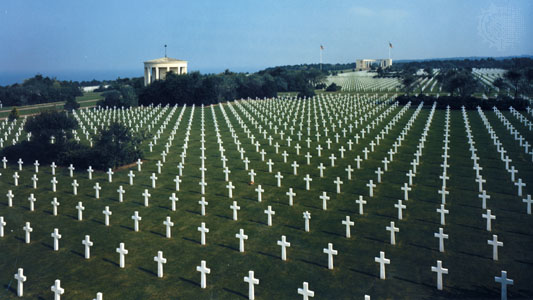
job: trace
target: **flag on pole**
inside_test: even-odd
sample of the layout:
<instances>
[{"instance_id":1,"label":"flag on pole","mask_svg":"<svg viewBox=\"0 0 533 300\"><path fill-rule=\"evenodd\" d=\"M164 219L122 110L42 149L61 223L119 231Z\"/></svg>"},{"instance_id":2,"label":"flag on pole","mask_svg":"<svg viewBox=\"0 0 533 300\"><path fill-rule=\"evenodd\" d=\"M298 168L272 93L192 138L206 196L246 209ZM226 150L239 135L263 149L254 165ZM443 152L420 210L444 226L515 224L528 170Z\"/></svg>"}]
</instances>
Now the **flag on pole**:
<instances>
[{"instance_id":1,"label":"flag on pole","mask_svg":"<svg viewBox=\"0 0 533 300\"><path fill-rule=\"evenodd\" d=\"M320 45L320 49L323 50L324 50L324 49L323 45Z\"/></svg>"},{"instance_id":2,"label":"flag on pole","mask_svg":"<svg viewBox=\"0 0 533 300\"><path fill-rule=\"evenodd\" d=\"M393 46L389 40L389 47L392 48L393 48Z\"/></svg>"}]
</instances>

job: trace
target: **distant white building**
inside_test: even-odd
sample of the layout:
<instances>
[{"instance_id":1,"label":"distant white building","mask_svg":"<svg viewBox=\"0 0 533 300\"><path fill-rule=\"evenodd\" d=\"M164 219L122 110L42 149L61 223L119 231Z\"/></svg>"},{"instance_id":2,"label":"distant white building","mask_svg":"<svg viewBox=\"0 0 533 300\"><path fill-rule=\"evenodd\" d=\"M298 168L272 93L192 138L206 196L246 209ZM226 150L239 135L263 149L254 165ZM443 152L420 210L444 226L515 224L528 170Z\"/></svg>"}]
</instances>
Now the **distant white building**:
<instances>
[{"instance_id":1,"label":"distant white building","mask_svg":"<svg viewBox=\"0 0 533 300\"><path fill-rule=\"evenodd\" d=\"M389 67L392 66L392 59L388 58L390 59L357 59L356 62L356 70L360 71L367 70L371 69L371 66L375 64L380 67L384 69Z\"/></svg>"},{"instance_id":2,"label":"distant white building","mask_svg":"<svg viewBox=\"0 0 533 300\"><path fill-rule=\"evenodd\" d=\"M101 86L84 86L86 87L82 87L82 91L85 92L92 92L99 88ZM104 89L105 88L109 87L109 85L104 85Z\"/></svg>"},{"instance_id":3,"label":"distant white building","mask_svg":"<svg viewBox=\"0 0 533 300\"><path fill-rule=\"evenodd\" d=\"M188 63L187 61L170 58L165 56L165 57L144 62L144 85L146 86L154 81L159 79L164 80L167 73L172 72L176 74L187 74L187 69Z\"/></svg>"}]
</instances>

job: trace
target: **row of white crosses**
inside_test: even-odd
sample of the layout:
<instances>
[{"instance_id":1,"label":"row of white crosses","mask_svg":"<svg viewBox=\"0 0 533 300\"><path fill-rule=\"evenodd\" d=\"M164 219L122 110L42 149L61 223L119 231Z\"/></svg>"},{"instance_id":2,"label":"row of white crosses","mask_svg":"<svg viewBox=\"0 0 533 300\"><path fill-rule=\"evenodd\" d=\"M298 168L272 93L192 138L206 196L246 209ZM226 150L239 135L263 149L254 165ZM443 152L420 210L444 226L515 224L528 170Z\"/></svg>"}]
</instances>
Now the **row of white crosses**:
<instances>
[{"instance_id":1,"label":"row of white crosses","mask_svg":"<svg viewBox=\"0 0 533 300\"><path fill-rule=\"evenodd\" d=\"M90 260L90 247L95 244L90 240L90 236L87 234L82 242L85 248L85 258ZM23 274L23 270L19 268L19 272L14 276L18 281L18 295L22 297L22 283L27 280ZM59 241L62 237L57 228L55 228L51 235L53 239L53 247L54 251L59 251ZM158 276L162 278L162 264L167 261L162 257L162 253L160 250L154 259L158 264ZM52 289L55 299L60 299L60 295L64 294L64 289L60 287L60 281L56 279L56 282ZM120 267L123 268L125 259L124 255L128 253L122 242L120 246L117 250L120 256ZM33 230L29 222L22 228L25 232L25 242L30 244L30 234ZM105 225L109 227L109 217L112 213L109 209L108 205L103 212L105 219ZM82 202L78 202L76 208L78 211L78 220L83 220L82 213L84 209ZM170 228L173 224L168 216L164 223L167 228L167 238L170 238ZM3 217L0 217L0 237L4 237L4 228L6 224ZM135 231L138 231L138 222L141 218L136 211L132 218L135 222ZM57 207L59 204L55 197L52 204L54 205L53 214L57 216ZM33 204L36 200L32 193L29 198L33 211ZM95 188L96 194L96 198L98 198L100 188L97 182ZM39 163L36 161L34 165L36 174L39 172ZM19 170L22 170L23 161L19 159ZM93 170L89 167L89 179L92 179L92 174ZM52 174L55 174L55 164L52 164ZM102 293L98 293L96 299L102 299ZM138 161L138 170L140 171L142 162ZM69 169L72 177L73 168L71 164ZM112 182L111 174L112 172L108 172L110 182ZM3 158L4 167L6 167L7 160ZM52 183L55 187L56 182L54 176ZM13 195L9 192L8 196L12 199ZM203 279L203 288L205 288L205 278ZM201 264L205 268L205 261ZM123 190L121 185L119 190ZM120 193L121 199L123 193ZM74 185L75 189L78 185Z\"/></svg>"},{"instance_id":2,"label":"row of white crosses","mask_svg":"<svg viewBox=\"0 0 533 300\"><path fill-rule=\"evenodd\" d=\"M467 113L465 108L463 105L462 110L462 114L465 127L467 133L468 143L470 147L471 157L474 163L474 169L477 177L477 181L480 185L480 192L481 194L482 183L480 175L481 168L478 163L479 158L477 155L477 150L470 125ZM495 281L501 283L501 299L507 299L507 290L506 286L509 284L513 284L513 281L507 279L507 272L502 270L502 277L495 277ZM493 253L493 260L498 260L498 247L503 247L503 242L498 241L498 235L493 235L491 240L487 240L487 244L492 247ZM491 214L491 210L487 209L486 213L482 214L482 218L486 219L487 225L487 231L492 231L492 220L496 219L496 216ZM486 204L486 199L482 198L484 204ZM483 193L484 196L487 193ZM484 124L487 126L487 123Z\"/></svg>"},{"instance_id":3,"label":"row of white crosses","mask_svg":"<svg viewBox=\"0 0 533 300\"><path fill-rule=\"evenodd\" d=\"M509 132L510 135L513 136L514 140L519 143L519 146L524 148L524 153L531 156L531 162L533 162L533 147L518 130L518 129L514 127L512 123L499 111L497 107L493 107L493 111ZM533 127L533 123L526 119L525 118L526 124L528 130L531 131ZM519 113L511 107L511 112Z\"/></svg>"},{"instance_id":4,"label":"row of white crosses","mask_svg":"<svg viewBox=\"0 0 533 300\"><path fill-rule=\"evenodd\" d=\"M27 120L27 116L23 116L25 117L21 120L15 119L9 122L7 118L1 122L0 135L0 148L3 148L11 138L11 145L15 145L19 140L22 134L24 126ZM29 132L26 137L29 142L31 135ZM11 137L12 132L13 136Z\"/></svg>"},{"instance_id":5,"label":"row of white crosses","mask_svg":"<svg viewBox=\"0 0 533 300\"><path fill-rule=\"evenodd\" d=\"M505 164L505 168L508 172L510 176L511 181L517 188L517 193L518 197L523 197L526 184L522 179L517 177L518 169L514 165L510 165L512 159L506 154L507 152L504 147L502 141L501 143L497 135L482 110L478 106L478 113L483 121L484 125L493 141L493 145L497 148L496 150L500 153L500 157L501 161ZM533 200L531 199L531 195L527 194L526 198L521 199L526 205L526 210L528 214L531 214L531 204ZM517 137L515 134L515 141Z\"/></svg>"}]
</instances>

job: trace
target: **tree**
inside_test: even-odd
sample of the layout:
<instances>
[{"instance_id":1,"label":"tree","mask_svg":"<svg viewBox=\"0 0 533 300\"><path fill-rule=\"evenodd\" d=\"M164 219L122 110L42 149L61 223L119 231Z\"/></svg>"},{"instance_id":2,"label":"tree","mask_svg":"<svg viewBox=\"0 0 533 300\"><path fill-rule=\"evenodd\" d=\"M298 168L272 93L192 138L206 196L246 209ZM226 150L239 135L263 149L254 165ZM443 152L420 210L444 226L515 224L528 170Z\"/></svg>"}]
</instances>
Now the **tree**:
<instances>
[{"instance_id":1,"label":"tree","mask_svg":"<svg viewBox=\"0 0 533 300\"><path fill-rule=\"evenodd\" d=\"M333 92L341 90L341 86L336 85L333 81L326 89L326 91L331 92Z\"/></svg>"},{"instance_id":2,"label":"tree","mask_svg":"<svg viewBox=\"0 0 533 300\"><path fill-rule=\"evenodd\" d=\"M133 162L139 158L142 158L143 154L139 146L143 139L138 135L133 135L128 127L118 122L114 122L105 128L96 136L95 140L94 147L99 153L102 168L110 167L112 168L129 163Z\"/></svg>"},{"instance_id":3,"label":"tree","mask_svg":"<svg viewBox=\"0 0 533 300\"><path fill-rule=\"evenodd\" d=\"M515 70L508 70L504 75L504 76L510 83L513 86L514 90L514 98L516 99L518 95L518 93L520 86L520 82L522 78L522 74L519 71Z\"/></svg>"},{"instance_id":4,"label":"tree","mask_svg":"<svg viewBox=\"0 0 533 300\"><path fill-rule=\"evenodd\" d=\"M430 78L433 77L433 68L429 66L425 68L424 67L424 72L427 73Z\"/></svg>"},{"instance_id":5,"label":"tree","mask_svg":"<svg viewBox=\"0 0 533 300\"><path fill-rule=\"evenodd\" d=\"M28 120L23 128L27 131L31 133L32 140L45 145L51 144L52 135L54 138L54 143L58 145L62 145L73 136L72 134L72 130L77 129L78 125L76 120L71 115L67 115L65 112L56 110L47 110Z\"/></svg>"},{"instance_id":6,"label":"tree","mask_svg":"<svg viewBox=\"0 0 533 300\"><path fill-rule=\"evenodd\" d=\"M102 95L105 99L98 101L97 105L101 106L114 107L118 108L123 107L128 108L132 106L137 106L138 102L136 93L134 88L129 85L124 85L116 84L115 89L103 93Z\"/></svg>"},{"instance_id":7,"label":"tree","mask_svg":"<svg viewBox=\"0 0 533 300\"><path fill-rule=\"evenodd\" d=\"M11 121L18 119L20 115L19 116L19 112L17 108L15 107L14 106L10 113L8 117L8 120Z\"/></svg>"},{"instance_id":8,"label":"tree","mask_svg":"<svg viewBox=\"0 0 533 300\"><path fill-rule=\"evenodd\" d=\"M402 83L404 86L404 90L408 95L410 92L413 88L413 84L416 80L415 76L408 72L405 72L402 76Z\"/></svg>"},{"instance_id":9,"label":"tree","mask_svg":"<svg viewBox=\"0 0 533 300\"><path fill-rule=\"evenodd\" d=\"M64 109L68 111L70 111L78 109L80 106L80 105L74 98L70 98L65 102L64 107Z\"/></svg>"},{"instance_id":10,"label":"tree","mask_svg":"<svg viewBox=\"0 0 533 300\"><path fill-rule=\"evenodd\" d=\"M506 86L506 84L504 80L502 79L504 78L498 77L497 79L493 81L492 85L496 87L501 90L505 88Z\"/></svg>"}]
</instances>

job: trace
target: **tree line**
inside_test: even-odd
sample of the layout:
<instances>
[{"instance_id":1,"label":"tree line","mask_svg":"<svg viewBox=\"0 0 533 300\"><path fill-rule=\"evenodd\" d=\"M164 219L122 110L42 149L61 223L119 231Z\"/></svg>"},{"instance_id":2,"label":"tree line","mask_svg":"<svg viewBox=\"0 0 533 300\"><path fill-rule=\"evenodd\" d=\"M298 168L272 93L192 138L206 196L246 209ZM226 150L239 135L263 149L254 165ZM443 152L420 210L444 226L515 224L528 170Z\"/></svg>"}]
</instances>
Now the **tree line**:
<instances>
[{"instance_id":1,"label":"tree line","mask_svg":"<svg viewBox=\"0 0 533 300\"><path fill-rule=\"evenodd\" d=\"M7 86L0 86L0 100L4 106L19 106L53 102L74 100L76 96L81 96L82 93L78 82L68 81L61 81L40 75L33 76L35 77L27 79L21 84L15 84Z\"/></svg>"}]
</instances>

